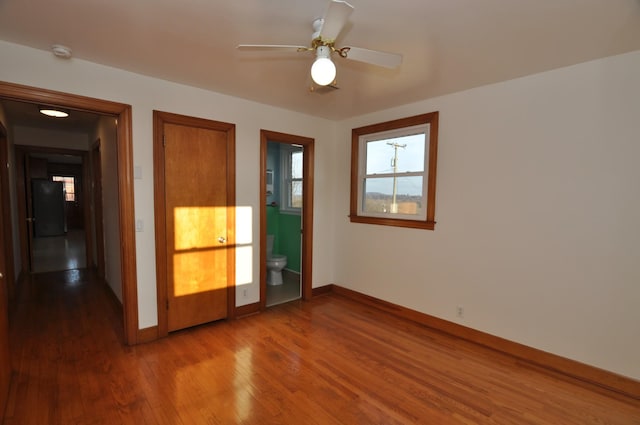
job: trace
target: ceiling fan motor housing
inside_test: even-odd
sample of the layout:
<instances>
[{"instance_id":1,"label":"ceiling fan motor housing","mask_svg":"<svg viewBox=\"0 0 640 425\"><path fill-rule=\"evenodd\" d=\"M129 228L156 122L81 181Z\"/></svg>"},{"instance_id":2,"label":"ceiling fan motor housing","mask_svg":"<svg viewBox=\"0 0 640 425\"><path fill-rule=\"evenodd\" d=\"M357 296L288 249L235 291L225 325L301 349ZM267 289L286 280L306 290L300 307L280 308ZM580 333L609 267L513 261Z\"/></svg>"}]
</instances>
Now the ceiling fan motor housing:
<instances>
[{"instance_id":1,"label":"ceiling fan motor housing","mask_svg":"<svg viewBox=\"0 0 640 425\"><path fill-rule=\"evenodd\" d=\"M320 32L322 28L324 22L324 18L318 18L313 21L312 26L313 29L312 40L316 40L316 39L320 38Z\"/></svg>"}]
</instances>

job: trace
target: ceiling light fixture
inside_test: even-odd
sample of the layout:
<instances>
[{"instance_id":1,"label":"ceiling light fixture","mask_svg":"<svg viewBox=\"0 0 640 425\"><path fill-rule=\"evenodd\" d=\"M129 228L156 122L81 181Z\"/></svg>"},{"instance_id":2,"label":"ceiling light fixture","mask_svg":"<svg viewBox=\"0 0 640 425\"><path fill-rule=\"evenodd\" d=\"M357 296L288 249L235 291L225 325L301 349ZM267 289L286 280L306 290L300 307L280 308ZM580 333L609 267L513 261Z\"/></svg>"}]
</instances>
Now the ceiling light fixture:
<instances>
[{"instance_id":1,"label":"ceiling light fixture","mask_svg":"<svg viewBox=\"0 0 640 425\"><path fill-rule=\"evenodd\" d=\"M39 109L40 113L41 113L47 116L57 118L65 118L69 116L69 112L65 110L58 108L47 106L40 106Z\"/></svg>"},{"instance_id":2,"label":"ceiling light fixture","mask_svg":"<svg viewBox=\"0 0 640 425\"><path fill-rule=\"evenodd\" d=\"M335 65L330 58L331 49L327 46L322 45L317 47L317 58L314 62L311 68L311 75L314 82L321 86L326 86L330 84L335 80L336 74L336 69Z\"/></svg>"}]
</instances>

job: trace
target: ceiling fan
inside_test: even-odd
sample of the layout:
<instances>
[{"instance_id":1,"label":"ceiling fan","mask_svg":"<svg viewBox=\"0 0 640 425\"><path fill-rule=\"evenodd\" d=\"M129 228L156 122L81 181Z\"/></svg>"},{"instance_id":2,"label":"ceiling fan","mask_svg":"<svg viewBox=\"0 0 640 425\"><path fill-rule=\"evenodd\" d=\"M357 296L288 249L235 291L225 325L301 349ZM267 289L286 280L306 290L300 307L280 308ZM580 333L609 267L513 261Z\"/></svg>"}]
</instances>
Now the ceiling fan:
<instances>
[{"instance_id":1,"label":"ceiling fan","mask_svg":"<svg viewBox=\"0 0 640 425\"><path fill-rule=\"evenodd\" d=\"M313 21L313 32L311 46L287 45L274 45L242 44L236 47L241 50L277 50L301 52L315 52L316 58L311 68L311 76L314 82L320 86L327 86L334 82L336 74L336 68L330 56L335 53L340 57L388 68L396 68L402 61L402 55L349 46L339 48L335 46L335 41L354 9L352 5L343 0L330 0L328 8L323 18L319 18Z\"/></svg>"}]
</instances>

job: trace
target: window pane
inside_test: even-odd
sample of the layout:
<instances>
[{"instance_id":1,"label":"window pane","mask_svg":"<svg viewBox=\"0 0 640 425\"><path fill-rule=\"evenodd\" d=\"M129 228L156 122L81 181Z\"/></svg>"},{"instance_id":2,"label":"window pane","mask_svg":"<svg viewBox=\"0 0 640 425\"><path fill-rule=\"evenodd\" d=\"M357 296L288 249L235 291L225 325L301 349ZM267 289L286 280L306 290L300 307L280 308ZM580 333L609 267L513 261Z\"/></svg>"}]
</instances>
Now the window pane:
<instances>
[{"instance_id":1,"label":"window pane","mask_svg":"<svg viewBox=\"0 0 640 425\"><path fill-rule=\"evenodd\" d=\"M293 208L302 208L302 191L303 185L301 180L291 181L290 189L291 188L289 195L290 195L289 200L289 206Z\"/></svg>"},{"instance_id":2,"label":"window pane","mask_svg":"<svg viewBox=\"0 0 640 425\"><path fill-rule=\"evenodd\" d=\"M366 174L394 173L394 164L398 173L403 172L424 172L425 154L424 150L425 144L425 136L423 132L419 134L366 142Z\"/></svg>"},{"instance_id":3,"label":"window pane","mask_svg":"<svg viewBox=\"0 0 640 425\"><path fill-rule=\"evenodd\" d=\"M75 177L52 176L52 181L58 181L63 182L64 191L65 195L65 200L69 202L75 201Z\"/></svg>"},{"instance_id":4,"label":"window pane","mask_svg":"<svg viewBox=\"0 0 640 425\"><path fill-rule=\"evenodd\" d=\"M302 162L303 156L302 150L297 152L291 152L291 179L302 179L303 160Z\"/></svg>"},{"instance_id":5,"label":"window pane","mask_svg":"<svg viewBox=\"0 0 640 425\"><path fill-rule=\"evenodd\" d=\"M390 214L397 213L411 215L417 215L421 213L422 205L422 196L423 176L409 176L396 178L395 207L393 202L394 194L394 178L390 177L378 178L366 178L364 182L363 199L363 213Z\"/></svg>"}]
</instances>

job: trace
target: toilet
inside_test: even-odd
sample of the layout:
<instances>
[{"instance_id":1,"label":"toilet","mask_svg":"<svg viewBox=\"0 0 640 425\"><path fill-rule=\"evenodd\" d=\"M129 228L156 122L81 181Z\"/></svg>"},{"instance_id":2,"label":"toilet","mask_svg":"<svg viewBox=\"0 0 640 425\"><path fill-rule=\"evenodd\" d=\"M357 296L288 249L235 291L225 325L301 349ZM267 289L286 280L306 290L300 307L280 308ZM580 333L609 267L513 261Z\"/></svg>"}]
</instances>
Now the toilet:
<instances>
[{"instance_id":1,"label":"toilet","mask_svg":"<svg viewBox=\"0 0 640 425\"><path fill-rule=\"evenodd\" d=\"M287 256L274 254L273 253L274 235L267 235L267 258L266 262L267 272L267 284L272 286L283 285L282 270L287 264Z\"/></svg>"}]
</instances>

